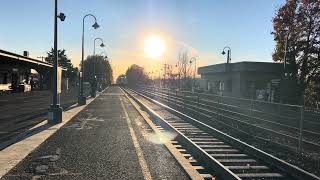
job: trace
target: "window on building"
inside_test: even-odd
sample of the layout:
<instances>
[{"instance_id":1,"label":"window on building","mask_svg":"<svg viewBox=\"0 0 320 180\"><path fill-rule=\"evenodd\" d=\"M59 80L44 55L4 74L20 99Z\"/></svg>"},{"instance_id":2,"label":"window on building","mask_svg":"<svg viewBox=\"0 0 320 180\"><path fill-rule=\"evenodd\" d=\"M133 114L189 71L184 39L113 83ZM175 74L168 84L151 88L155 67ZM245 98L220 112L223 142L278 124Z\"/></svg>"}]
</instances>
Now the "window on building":
<instances>
[{"instance_id":1,"label":"window on building","mask_svg":"<svg viewBox=\"0 0 320 180\"><path fill-rule=\"evenodd\" d=\"M224 91L225 89L225 83L222 81L220 81L219 85L219 89L220 91Z\"/></svg>"}]
</instances>

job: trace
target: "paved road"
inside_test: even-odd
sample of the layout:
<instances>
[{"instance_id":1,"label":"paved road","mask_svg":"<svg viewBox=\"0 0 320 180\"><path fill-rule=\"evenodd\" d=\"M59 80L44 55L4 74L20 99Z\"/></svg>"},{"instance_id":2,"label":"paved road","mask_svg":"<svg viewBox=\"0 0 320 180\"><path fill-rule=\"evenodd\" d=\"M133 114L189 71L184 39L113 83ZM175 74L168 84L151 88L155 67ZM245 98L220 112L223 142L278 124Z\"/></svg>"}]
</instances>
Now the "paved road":
<instances>
[{"instance_id":1,"label":"paved road","mask_svg":"<svg viewBox=\"0 0 320 180\"><path fill-rule=\"evenodd\" d=\"M76 179L146 179L150 176L154 179L188 179L187 176L164 146L149 138L154 136L151 130L131 104L129 102L118 87L110 87L83 110L20 163L3 178L4 179Z\"/></svg>"},{"instance_id":2,"label":"paved road","mask_svg":"<svg viewBox=\"0 0 320 180\"><path fill-rule=\"evenodd\" d=\"M50 91L34 91L36 92L21 93L5 95L0 95L0 143L8 140L16 135L21 133L25 131L32 126L41 122L47 118L48 109L51 103L51 95ZM63 106L69 106L77 102L78 93L77 89L70 89L62 92L60 101Z\"/></svg>"}]
</instances>

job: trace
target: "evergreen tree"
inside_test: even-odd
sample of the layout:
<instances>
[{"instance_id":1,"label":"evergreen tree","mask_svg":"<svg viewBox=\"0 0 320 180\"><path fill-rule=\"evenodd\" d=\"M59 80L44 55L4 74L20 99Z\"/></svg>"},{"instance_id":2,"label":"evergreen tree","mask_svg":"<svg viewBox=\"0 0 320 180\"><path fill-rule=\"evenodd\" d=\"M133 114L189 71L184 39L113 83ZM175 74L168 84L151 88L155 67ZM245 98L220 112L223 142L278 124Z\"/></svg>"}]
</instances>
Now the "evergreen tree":
<instances>
[{"instance_id":1,"label":"evergreen tree","mask_svg":"<svg viewBox=\"0 0 320 180\"><path fill-rule=\"evenodd\" d=\"M78 68L74 67L73 66L70 59L68 58L66 54L66 50L62 49L64 50L58 50L58 65L62 67L67 69L68 70L64 73L63 74L64 77L68 78L73 82L77 80ZM47 51L47 56L45 59L46 62L54 64L53 63L54 53L54 49L52 48L48 53Z\"/></svg>"}]
</instances>

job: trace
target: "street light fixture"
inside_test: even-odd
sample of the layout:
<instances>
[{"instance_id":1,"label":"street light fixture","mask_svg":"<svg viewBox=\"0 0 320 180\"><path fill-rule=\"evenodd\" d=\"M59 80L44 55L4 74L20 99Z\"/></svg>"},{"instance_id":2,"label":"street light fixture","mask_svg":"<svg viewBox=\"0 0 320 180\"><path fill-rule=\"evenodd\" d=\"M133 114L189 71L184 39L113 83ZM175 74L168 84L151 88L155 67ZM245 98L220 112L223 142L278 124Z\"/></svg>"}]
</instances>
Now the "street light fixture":
<instances>
[{"instance_id":1,"label":"street light fixture","mask_svg":"<svg viewBox=\"0 0 320 180\"><path fill-rule=\"evenodd\" d=\"M224 55L226 54L225 49L229 49L227 51L227 63L230 63L231 61L231 48L229 46L225 46L221 54Z\"/></svg>"},{"instance_id":2,"label":"street light fixture","mask_svg":"<svg viewBox=\"0 0 320 180\"><path fill-rule=\"evenodd\" d=\"M66 17L64 13L61 13L56 17L60 18L61 21L64 21Z\"/></svg>"},{"instance_id":3,"label":"street light fixture","mask_svg":"<svg viewBox=\"0 0 320 180\"><path fill-rule=\"evenodd\" d=\"M58 18L62 21L64 21L66 17L63 13L60 13L58 16L58 0L55 0L54 19L54 50L53 69L53 90L52 103L50 109L49 119L48 123L50 124L54 124L61 123L62 121L62 109L58 103L59 102L58 91L58 44L58 37L57 39L58 33Z\"/></svg>"},{"instance_id":4,"label":"street light fixture","mask_svg":"<svg viewBox=\"0 0 320 180\"><path fill-rule=\"evenodd\" d=\"M83 93L83 79L84 62L83 64L84 58L84 26L85 18L90 16L94 18L95 22L92 26L95 30L96 29L100 27L97 22L97 20L95 16L91 14L88 14L83 17L83 22L82 26L83 24L82 33L82 53L81 66L81 70L79 83L80 85L80 94L78 98L78 104L81 105L85 105L86 103L86 98Z\"/></svg>"},{"instance_id":5,"label":"street light fixture","mask_svg":"<svg viewBox=\"0 0 320 180\"><path fill-rule=\"evenodd\" d=\"M91 26L95 29L98 29L100 27L98 23L96 22ZM95 22L96 20L95 16L91 15L95 18ZM90 15L92 14L87 14Z\"/></svg>"}]
</instances>

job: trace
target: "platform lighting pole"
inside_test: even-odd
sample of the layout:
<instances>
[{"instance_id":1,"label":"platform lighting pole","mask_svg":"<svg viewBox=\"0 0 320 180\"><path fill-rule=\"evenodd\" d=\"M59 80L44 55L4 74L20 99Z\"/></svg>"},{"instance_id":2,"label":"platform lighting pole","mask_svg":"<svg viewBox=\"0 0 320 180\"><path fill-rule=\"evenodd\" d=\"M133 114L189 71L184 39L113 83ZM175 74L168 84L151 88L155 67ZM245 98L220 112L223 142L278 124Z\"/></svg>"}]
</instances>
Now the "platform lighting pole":
<instances>
[{"instance_id":1,"label":"platform lighting pole","mask_svg":"<svg viewBox=\"0 0 320 180\"><path fill-rule=\"evenodd\" d=\"M231 63L231 48L229 46L225 46L221 54L224 55L226 54L225 49L228 49L227 54L227 63Z\"/></svg>"},{"instance_id":2,"label":"platform lighting pole","mask_svg":"<svg viewBox=\"0 0 320 180\"><path fill-rule=\"evenodd\" d=\"M192 57L190 60L190 64L192 64L194 62L195 63L193 77L193 84L192 91L194 92L195 87L195 83L196 69L196 57Z\"/></svg>"},{"instance_id":3,"label":"platform lighting pole","mask_svg":"<svg viewBox=\"0 0 320 180\"><path fill-rule=\"evenodd\" d=\"M58 65L58 40L57 38L58 32L57 33L58 27L58 21L57 23L58 18L62 21L64 21L66 17L63 13L60 13L58 16L58 0L55 0L54 17L54 47L53 74L53 90L52 103L50 107L49 121L47 122L50 124L56 124L62 122L62 109L58 103L59 102L57 89L58 85L58 75L57 71Z\"/></svg>"},{"instance_id":4,"label":"platform lighting pole","mask_svg":"<svg viewBox=\"0 0 320 180\"><path fill-rule=\"evenodd\" d=\"M105 47L104 42L103 44L103 39L101 38L95 38L94 41L93 51L93 55L95 55L95 52L96 40L100 40L101 42L100 47L103 47L101 48ZM93 70L94 78L96 78L95 67L96 63L94 60L93 65Z\"/></svg>"},{"instance_id":5,"label":"platform lighting pole","mask_svg":"<svg viewBox=\"0 0 320 180\"><path fill-rule=\"evenodd\" d=\"M290 32L289 29L286 35L285 47L283 48L285 48L284 51L284 59L283 57L284 61L284 75L285 79L287 76L286 67L287 51L288 40L289 38Z\"/></svg>"},{"instance_id":6,"label":"platform lighting pole","mask_svg":"<svg viewBox=\"0 0 320 180\"><path fill-rule=\"evenodd\" d=\"M91 26L95 29L99 28L99 26L97 22L97 20L95 16L91 14L88 14L83 17L82 36L82 52L81 67L80 78L79 82L80 86L80 93L78 99L78 104L81 105L85 105L86 103L86 98L83 93L83 80L84 72L83 74L84 66L84 62L83 64L84 58L84 26L85 18L89 16L93 17L95 21L95 23Z\"/></svg>"}]
</instances>

